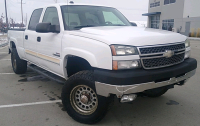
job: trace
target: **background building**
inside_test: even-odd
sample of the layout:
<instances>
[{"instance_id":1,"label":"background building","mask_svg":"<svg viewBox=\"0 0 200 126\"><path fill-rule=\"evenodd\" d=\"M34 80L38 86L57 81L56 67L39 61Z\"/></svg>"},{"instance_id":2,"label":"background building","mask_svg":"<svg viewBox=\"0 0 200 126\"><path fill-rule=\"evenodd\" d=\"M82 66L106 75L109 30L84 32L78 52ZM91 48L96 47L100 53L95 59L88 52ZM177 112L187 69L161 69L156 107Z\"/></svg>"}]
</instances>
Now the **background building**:
<instances>
[{"instance_id":1,"label":"background building","mask_svg":"<svg viewBox=\"0 0 200 126\"><path fill-rule=\"evenodd\" d=\"M142 15L144 16L148 16L148 20L147 27L151 28L167 30L171 31L172 30L179 33L189 36L194 37L200 37L200 0L149 0L149 2L148 13Z\"/></svg>"}]
</instances>

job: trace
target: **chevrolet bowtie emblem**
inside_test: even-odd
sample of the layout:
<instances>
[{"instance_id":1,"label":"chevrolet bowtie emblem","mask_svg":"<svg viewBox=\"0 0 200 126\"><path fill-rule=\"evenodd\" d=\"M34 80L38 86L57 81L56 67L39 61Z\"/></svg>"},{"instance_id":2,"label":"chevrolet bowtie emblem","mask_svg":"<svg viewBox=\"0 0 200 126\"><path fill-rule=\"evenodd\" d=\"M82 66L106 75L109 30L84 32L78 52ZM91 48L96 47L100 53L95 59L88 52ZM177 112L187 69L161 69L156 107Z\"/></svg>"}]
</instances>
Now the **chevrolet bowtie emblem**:
<instances>
[{"instance_id":1,"label":"chevrolet bowtie emblem","mask_svg":"<svg viewBox=\"0 0 200 126\"><path fill-rule=\"evenodd\" d=\"M169 58L173 56L174 55L174 51L170 50L166 50L163 55L164 57Z\"/></svg>"}]
</instances>

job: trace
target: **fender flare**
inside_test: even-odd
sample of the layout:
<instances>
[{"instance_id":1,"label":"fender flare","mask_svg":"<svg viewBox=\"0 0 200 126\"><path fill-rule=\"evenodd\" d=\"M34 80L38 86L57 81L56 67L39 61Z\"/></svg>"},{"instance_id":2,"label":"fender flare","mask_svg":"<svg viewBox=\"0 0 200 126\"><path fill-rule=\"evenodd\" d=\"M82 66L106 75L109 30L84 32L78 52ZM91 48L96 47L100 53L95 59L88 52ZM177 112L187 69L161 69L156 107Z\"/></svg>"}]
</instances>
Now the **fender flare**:
<instances>
[{"instance_id":1,"label":"fender flare","mask_svg":"<svg viewBox=\"0 0 200 126\"><path fill-rule=\"evenodd\" d=\"M66 68L65 70L67 64L67 60L69 56L76 56L84 59L89 63L91 67L98 67L97 61L95 55L88 51L76 48L70 47L66 47L68 48L64 48L63 53L63 59L62 57L63 61L63 67L64 75L67 79L68 74L67 76L67 73Z\"/></svg>"},{"instance_id":2,"label":"fender flare","mask_svg":"<svg viewBox=\"0 0 200 126\"><path fill-rule=\"evenodd\" d=\"M10 50L12 51L12 44L10 43L14 43L15 45L16 50L17 48L17 40L15 38L11 37L9 41Z\"/></svg>"}]
</instances>

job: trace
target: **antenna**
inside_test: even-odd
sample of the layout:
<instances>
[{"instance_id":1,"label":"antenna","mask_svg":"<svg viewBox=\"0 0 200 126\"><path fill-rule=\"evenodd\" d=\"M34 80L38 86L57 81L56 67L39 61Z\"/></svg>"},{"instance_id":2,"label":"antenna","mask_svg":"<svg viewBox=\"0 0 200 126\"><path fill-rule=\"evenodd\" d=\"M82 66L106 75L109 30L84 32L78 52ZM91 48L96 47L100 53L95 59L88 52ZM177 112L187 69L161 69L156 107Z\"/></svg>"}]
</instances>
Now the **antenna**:
<instances>
[{"instance_id":1,"label":"antenna","mask_svg":"<svg viewBox=\"0 0 200 126\"><path fill-rule=\"evenodd\" d=\"M68 2L71 4L74 4L74 2L72 1Z\"/></svg>"}]
</instances>

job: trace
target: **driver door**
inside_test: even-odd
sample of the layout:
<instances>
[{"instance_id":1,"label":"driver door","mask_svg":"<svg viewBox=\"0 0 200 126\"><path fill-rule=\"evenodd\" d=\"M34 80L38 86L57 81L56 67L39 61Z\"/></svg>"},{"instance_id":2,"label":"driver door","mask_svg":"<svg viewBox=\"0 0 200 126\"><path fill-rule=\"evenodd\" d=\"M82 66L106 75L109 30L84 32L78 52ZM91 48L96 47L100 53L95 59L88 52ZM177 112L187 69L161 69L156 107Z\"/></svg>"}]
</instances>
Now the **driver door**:
<instances>
[{"instance_id":1,"label":"driver door","mask_svg":"<svg viewBox=\"0 0 200 126\"><path fill-rule=\"evenodd\" d=\"M63 74L61 64L61 43L63 34L62 32L58 33L55 33L49 32L47 33L39 33L37 34L40 41L38 43L38 53L39 61L40 66L56 74L61 75ZM60 23L61 21L59 19L58 12L56 7L50 7L46 8L42 21L43 22L47 22L52 24L50 25L59 25L60 27Z\"/></svg>"}]
</instances>

